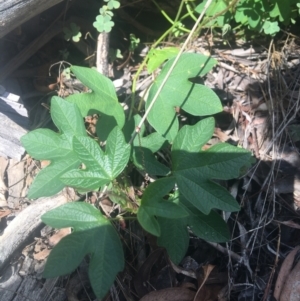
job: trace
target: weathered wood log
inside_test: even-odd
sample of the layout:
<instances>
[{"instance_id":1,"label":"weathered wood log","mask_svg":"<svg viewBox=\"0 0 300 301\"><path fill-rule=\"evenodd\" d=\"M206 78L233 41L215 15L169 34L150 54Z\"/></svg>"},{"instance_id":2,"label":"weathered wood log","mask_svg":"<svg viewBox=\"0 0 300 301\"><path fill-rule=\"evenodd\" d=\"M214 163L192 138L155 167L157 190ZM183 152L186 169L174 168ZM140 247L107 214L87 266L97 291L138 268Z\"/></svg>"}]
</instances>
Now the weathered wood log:
<instances>
[{"instance_id":1,"label":"weathered wood log","mask_svg":"<svg viewBox=\"0 0 300 301\"><path fill-rule=\"evenodd\" d=\"M34 232L41 224L41 215L54 208L67 202L68 202L68 198L66 194L61 192L55 196L45 198L41 198L35 201L21 212L8 226L0 237L0 271L8 262L10 258L14 255L17 250L21 248ZM74 195L72 188L67 191L73 193L73 199Z\"/></svg>"},{"instance_id":2,"label":"weathered wood log","mask_svg":"<svg viewBox=\"0 0 300 301\"><path fill-rule=\"evenodd\" d=\"M4 36L11 31L21 25L28 20L41 13L51 7L63 1L64 0L26 0L28 1L12 0L9 1L5 0L0 0L0 38Z\"/></svg>"},{"instance_id":3,"label":"weathered wood log","mask_svg":"<svg viewBox=\"0 0 300 301\"><path fill-rule=\"evenodd\" d=\"M21 146L20 138L27 133L28 126L28 118L26 109L19 102L11 101L4 94L0 96L0 121L0 156L14 158L20 160L25 151L22 145Z\"/></svg>"}]
</instances>

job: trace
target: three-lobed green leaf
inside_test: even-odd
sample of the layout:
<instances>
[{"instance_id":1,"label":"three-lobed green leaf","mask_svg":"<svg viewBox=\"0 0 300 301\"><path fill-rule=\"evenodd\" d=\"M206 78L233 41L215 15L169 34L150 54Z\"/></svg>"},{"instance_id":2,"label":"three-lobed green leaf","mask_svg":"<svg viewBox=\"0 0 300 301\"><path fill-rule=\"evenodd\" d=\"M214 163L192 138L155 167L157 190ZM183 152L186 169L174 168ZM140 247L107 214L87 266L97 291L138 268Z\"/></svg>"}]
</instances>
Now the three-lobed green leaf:
<instances>
[{"instance_id":1,"label":"three-lobed green leaf","mask_svg":"<svg viewBox=\"0 0 300 301\"><path fill-rule=\"evenodd\" d=\"M217 179L227 180L238 176L242 167L249 165L251 158L251 153L243 149L224 143L218 144L203 152L202 148L212 136L214 129L214 119L210 117L202 120L192 126L184 126L177 134L172 147L172 176L157 180L148 186L144 192L138 214L138 219L143 228L154 235L158 236L158 244L165 247L174 262L179 263L188 248L188 240L187 225L199 237L209 241L218 242L223 242L228 240L230 236L225 222L212 208L228 211L239 211L239 205L226 189L213 181ZM177 185L180 197L165 200L164 198L173 188ZM166 205L171 208L170 203L174 207L168 211Z\"/></svg>"},{"instance_id":2,"label":"three-lobed green leaf","mask_svg":"<svg viewBox=\"0 0 300 301\"><path fill-rule=\"evenodd\" d=\"M165 177L157 180L149 185L145 191L142 198L141 205L138 211L137 217L139 222L145 230L152 234L156 236L160 236L160 229L159 224L156 217L171 218L179 218L184 217L188 215L186 211L181 207L177 204L171 201L165 200L163 197L171 191L174 187L175 183L175 179L171 177Z\"/></svg>"},{"instance_id":3,"label":"three-lobed green leaf","mask_svg":"<svg viewBox=\"0 0 300 301\"><path fill-rule=\"evenodd\" d=\"M158 218L161 234L157 241L158 245L165 247L171 260L176 264L179 264L182 259L185 255L187 251L189 243L189 234L187 230L187 225L192 232L200 238L212 242L227 242L230 238L230 233L226 224L219 214L213 211L206 215L202 213L187 202L183 196L180 196L181 206L183 206L189 215L187 217L174 219L168 219Z\"/></svg>"},{"instance_id":4,"label":"three-lobed green leaf","mask_svg":"<svg viewBox=\"0 0 300 301\"><path fill-rule=\"evenodd\" d=\"M27 151L33 158L43 160L51 160L51 164L43 169L36 177L28 192L28 198L36 198L44 196L50 196L60 191L65 185L60 179L60 176L66 172L78 166L80 162L76 153L74 152L72 144L72 139L74 136L83 137L87 136L80 112L75 104L69 103L58 97L53 97L51 101L51 115L54 123L60 131L60 134L47 129L39 129L30 132L21 138L21 141Z\"/></svg>"},{"instance_id":5,"label":"three-lobed green leaf","mask_svg":"<svg viewBox=\"0 0 300 301\"><path fill-rule=\"evenodd\" d=\"M198 76L203 76L212 69L216 62L216 60L200 54L185 53L180 58L153 106L148 116L149 123L154 127L157 132L170 141L174 140L179 128L179 123L176 114L175 107L180 107L185 111L195 116L201 116L210 115L221 111L222 107L221 103L217 95L210 89L204 85L194 84L188 79ZM175 58L173 58L168 61L150 89L146 104L147 109L165 77Z\"/></svg>"},{"instance_id":6,"label":"three-lobed green leaf","mask_svg":"<svg viewBox=\"0 0 300 301\"><path fill-rule=\"evenodd\" d=\"M87 137L73 137L73 147L81 163L84 163L86 169L74 169L67 172L61 176L61 180L65 185L83 189L91 190L96 189L114 180L123 170L127 165L130 155L130 145L126 143L122 131L116 126L109 135L106 144L106 148L105 152L102 150L97 142Z\"/></svg>"},{"instance_id":7,"label":"three-lobed green leaf","mask_svg":"<svg viewBox=\"0 0 300 301\"><path fill-rule=\"evenodd\" d=\"M63 238L51 252L47 261L43 275L47 278L55 277L67 274L75 270L86 255L90 255L89 272L89 276L93 290L98 298L104 297L110 287L113 283L118 272L122 271L124 267L124 256L121 244L118 235L109 221L95 208L90 204L77 202L75 203L69 203L61 206L48 212L42 216L42 221L51 226L57 228L72 227L74 232Z\"/></svg>"},{"instance_id":8,"label":"three-lobed green leaf","mask_svg":"<svg viewBox=\"0 0 300 301\"><path fill-rule=\"evenodd\" d=\"M225 188L211 180L227 180L233 178L238 177L242 167L248 164L252 154L247 150L224 143L216 144L204 152L199 148L206 143L214 129L214 124L211 119L205 119L192 126L188 127L186 126L182 128L176 137L172 148L173 168L172 168L179 190L186 198L190 202L199 210L205 214L209 213L211 209L215 208L227 211L235 211L239 210L239 206L236 201ZM198 136L198 141L194 138ZM190 141L187 146L187 140Z\"/></svg>"},{"instance_id":9,"label":"three-lobed green leaf","mask_svg":"<svg viewBox=\"0 0 300 301\"><path fill-rule=\"evenodd\" d=\"M97 70L83 67L73 66L72 65L71 70L79 80L91 90L90 92L70 95L66 100L73 103L76 103L80 110L83 117L95 113L101 113L97 125L97 134L101 141L105 141L109 133L116 125L122 128L125 122L125 116L124 111L118 100L113 83L106 77L98 72Z\"/></svg>"}]
</instances>

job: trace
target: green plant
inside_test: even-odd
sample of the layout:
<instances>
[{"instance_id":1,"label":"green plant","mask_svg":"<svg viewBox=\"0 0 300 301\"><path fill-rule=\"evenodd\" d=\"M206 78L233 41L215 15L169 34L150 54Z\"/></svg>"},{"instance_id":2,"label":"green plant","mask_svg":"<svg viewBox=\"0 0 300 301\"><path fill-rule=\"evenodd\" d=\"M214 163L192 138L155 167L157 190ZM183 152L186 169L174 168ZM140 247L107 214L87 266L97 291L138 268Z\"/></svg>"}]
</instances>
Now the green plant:
<instances>
[{"instance_id":1,"label":"green plant","mask_svg":"<svg viewBox=\"0 0 300 301\"><path fill-rule=\"evenodd\" d=\"M75 24L76 23L71 23L70 26L70 28L66 27L63 28L64 36L64 37L66 41L70 41L71 38L74 42L79 42L80 39L82 35L80 31L80 27Z\"/></svg>"},{"instance_id":2,"label":"green plant","mask_svg":"<svg viewBox=\"0 0 300 301\"><path fill-rule=\"evenodd\" d=\"M216 61L201 54L183 54L173 72L147 120L156 131L149 134L142 125L139 136L129 145L130 138L141 118L138 114L125 122L124 112L118 101L112 82L95 70L81 67L71 66L70 71L89 88L89 92L70 96L66 100L53 96L51 103L51 116L59 131L58 133L45 129L39 129L26 134L21 140L27 151L33 158L50 160L51 164L39 172L28 192L30 199L55 194L65 186L72 186L81 191L89 191L107 187L116 194L111 200L121 205L130 215L137 214L136 218L144 229L158 237L158 244L165 247L174 263L179 263L187 250L189 236L187 230L187 226L199 237L210 241L219 242L227 241L230 236L226 224L216 210L239 211L239 205L226 189L216 183L216 180L225 180L238 177L242 168L249 165L251 154L246 150L223 143L216 145L205 151L201 149L212 136L214 129L214 119L210 117L202 119L194 125L187 125L179 129L178 119L174 111L175 106L197 116L210 115L223 110L218 97L207 87L189 82L189 77L204 76L215 65ZM99 298L103 297L113 282L116 275L124 267L124 257L120 241L112 223L119 218L108 220L92 205L75 201L44 214L42 221L55 228L72 227L72 234L62 239L50 254L43 276L52 277L65 274L74 270L86 254L90 257L89 275L94 292ZM123 193L119 188L120 175L127 172L127 164L134 164L138 169L153 175L163 176L146 188L137 210L132 210L128 199L122 197ZM82 117L97 112L101 116L97 128L98 141L87 136ZM170 149L172 164L168 167L157 160L156 151L166 147ZM168 70L173 59L170 59L150 89L147 104L151 101L164 75ZM100 147L100 141L106 141L105 147Z\"/></svg>"},{"instance_id":3,"label":"green plant","mask_svg":"<svg viewBox=\"0 0 300 301\"><path fill-rule=\"evenodd\" d=\"M110 32L113 26L114 26L114 22L112 20L113 15L114 15L112 10L120 7L120 2L116 0L105 0L106 3L107 1L107 5L103 5L99 10L100 14L96 17L96 21L92 25L101 33L102 32Z\"/></svg>"},{"instance_id":4,"label":"green plant","mask_svg":"<svg viewBox=\"0 0 300 301\"><path fill-rule=\"evenodd\" d=\"M299 15L298 6L300 1L296 0L283 1L281 0L273 0L269 1L265 0L241 0L237 1L221 0L215 0L208 10L206 12L206 19L203 20L203 25L207 27L222 27L227 26L234 21L238 24L237 28L245 27L253 31L260 32L273 36L280 31L280 28L278 22L288 25L295 22L295 18ZM201 13L207 0L201 3L195 8L195 12Z\"/></svg>"}]
</instances>

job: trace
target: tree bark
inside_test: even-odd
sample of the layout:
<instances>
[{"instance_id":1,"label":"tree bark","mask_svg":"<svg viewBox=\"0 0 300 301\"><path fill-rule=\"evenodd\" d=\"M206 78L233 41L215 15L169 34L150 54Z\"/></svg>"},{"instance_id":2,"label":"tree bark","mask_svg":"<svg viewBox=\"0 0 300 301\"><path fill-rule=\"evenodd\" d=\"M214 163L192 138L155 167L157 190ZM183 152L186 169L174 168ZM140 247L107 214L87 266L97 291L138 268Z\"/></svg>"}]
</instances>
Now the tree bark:
<instances>
[{"instance_id":1,"label":"tree bark","mask_svg":"<svg viewBox=\"0 0 300 301\"><path fill-rule=\"evenodd\" d=\"M4 36L11 31L21 25L35 16L39 14L53 6L63 1L64 0L4 0L0 0L0 38Z\"/></svg>"}]
</instances>

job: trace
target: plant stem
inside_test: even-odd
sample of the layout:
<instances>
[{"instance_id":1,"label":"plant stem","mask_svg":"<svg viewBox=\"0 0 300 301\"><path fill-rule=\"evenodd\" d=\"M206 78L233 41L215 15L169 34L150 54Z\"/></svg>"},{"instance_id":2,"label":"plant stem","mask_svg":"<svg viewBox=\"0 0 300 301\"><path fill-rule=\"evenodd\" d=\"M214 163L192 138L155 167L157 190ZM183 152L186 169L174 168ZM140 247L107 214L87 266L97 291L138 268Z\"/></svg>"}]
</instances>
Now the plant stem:
<instances>
[{"instance_id":1,"label":"plant stem","mask_svg":"<svg viewBox=\"0 0 300 301\"><path fill-rule=\"evenodd\" d=\"M130 109L128 117L128 121L129 120L131 119L134 106L135 97L136 85L137 79L139 76L139 75L143 69L149 57L149 51L148 53L143 61L139 67L133 79L132 89L132 93ZM172 26L151 46L151 49L154 49L167 35L171 32L174 27L175 26Z\"/></svg>"},{"instance_id":2,"label":"plant stem","mask_svg":"<svg viewBox=\"0 0 300 301\"><path fill-rule=\"evenodd\" d=\"M202 22L204 23L201 23L201 27L204 27L204 25L210 22L220 16L224 14L230 9L236 5L237 5L237 3L241 0L233 0L228 6L227 8L226 8L220 12L216 14L210 18L207 19Z\"/></svg>"},{"instance_id":3,"label":"plant stem","mask_svg":"<svg viewBox=\"0 0 300 301\"><path fill-rule=\"evenodd\" d=\"M189 1L185 1L185 3L188 13L193 20L196 21L197 21L197 19L192 10L191 11L191 7L189 3L187 2Z\"/></svg>"},{"instance_id":4,"label":"plant stem","mask_svg":"<svg viewBox=\"0 0 300 301\"><path fill-rule=\"evenodd\" d=\"M180 16L183 8L183 4L185 1L186 0L182 0L181 2L178 10L174 21L175 23L178 22Z\"/></svg>"},{"instance_id":5,"label":"plant stem","mask_svg":"<svg viewBox=\"0 0 300 301\"><path fill-rule=\"evenodd\" d=\"M148 115L163 88L170 75L178 61L181 55L185 49L197 28L205 13L208 8L212 2L214 0L208 0L205 5L203 10L194 25L189 35L184 43L170 68L161 84L156 93L144 115L139 124L136 128L134 133L133 134L129 143L132 143L136 136L140 130L141 127Z\"/></svg>"},{"instance_id":6,"label":"plant stem","mask_svg":"<svg viewBox=\"0 0 300 301\"><path fill-rule=\"evenodd\" d=\"M134 105L135 97L136 85L137 79L140 73L143 69L149 57L149 51L148 53L143 61L139 67L133 79L131 103L128 116L128 120L130 120L132 116ZM172 32L173 28L175 28L178 20L182 11L184 0L182 0L175 19L175 22L170 22L173 24L172 27L167 30L151 47L151 49L154 49L168 34ZM191 16L190 13L187 13L181 17L180 21L184 20L186 18ZM160 11L162 11L158 4L153 0L154 4L157 6ZM141 106L141 100L138 107L139 109ZM184 29L185 31L190 32L190 30Z\"/></svg>"},{"instance_id":7,"label":"plant stem","mask_svg":"<svg viewBox=\"0 0 300 301\"><path fill-rule=\"evenodd\" d=\"M161 9L159 5L157 4L155 0L152 0L152 1L157 7L160 11L161 13L167 20L169 22L173 25L176 25L173 27L176 27L181 30L189 33L191 31L187 29L186 28L182 27L179 24L181 23L178 21L174 21L169 17L165 11ZM181 8L182 10L182 2L181 2L179 10ZM177 14L178 16L178 12L179 12L178 10Z\"/></svg>"}]
</instances>

